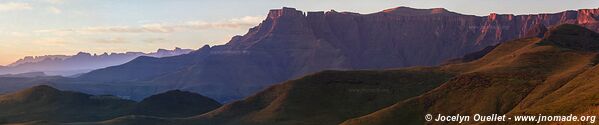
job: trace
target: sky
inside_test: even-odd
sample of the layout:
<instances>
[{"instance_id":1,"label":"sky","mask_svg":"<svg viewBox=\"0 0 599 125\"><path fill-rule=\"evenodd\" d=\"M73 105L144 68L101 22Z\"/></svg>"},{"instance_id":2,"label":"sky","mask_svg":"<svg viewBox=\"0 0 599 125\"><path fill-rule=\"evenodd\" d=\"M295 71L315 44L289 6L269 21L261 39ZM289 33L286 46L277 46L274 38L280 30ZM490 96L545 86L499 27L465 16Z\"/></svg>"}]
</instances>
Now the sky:
<instances>
[{"instance_id":1,"label":"sky","mask_svg":"<svg viewBox=\"0 0 599 125\"><path fill-rule=\"evenodd\" d=\"M263 20L270 9L286 7L293 7L303 11L324 11L331 10L356 12L366 14L400 6L404 6L416 8L445 8L451 11L466 14L484 16L490 13L511 14L522 14L553 13L568 10L599 8L599 0L0 0L0 65L6 65L25 56L56 55L72 55L78 52L87 52L94 53L135 51L140 52L150 52L162 48L172 49L176 47L196 49L204 45L218 45L226 43L232 36L245 34L248 29L258 24Z\"/></svg>"}]
</instances>

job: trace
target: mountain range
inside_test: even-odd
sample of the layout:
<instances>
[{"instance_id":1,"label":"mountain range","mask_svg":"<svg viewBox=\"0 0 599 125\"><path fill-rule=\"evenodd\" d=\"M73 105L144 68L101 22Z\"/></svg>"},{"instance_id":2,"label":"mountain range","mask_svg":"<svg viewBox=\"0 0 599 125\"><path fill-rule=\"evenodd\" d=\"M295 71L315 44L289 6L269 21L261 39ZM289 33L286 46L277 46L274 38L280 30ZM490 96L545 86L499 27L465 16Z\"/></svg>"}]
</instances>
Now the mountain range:
<instances>
[{"instance_id":1,"label":"mountain range","mask_svg":"<svg viewBox=\"0 0 599 125\"><path fill-rule=\"evenodd\" d=\"M482 58L472 62L438 67L442 70L460 72L461 74L446 82L437 88L419 96L402 101L370 114L345 121L341 125L382 125L402 123L417 124L425 124L423 116L427 113L456 114L470 114L479 113L483 114L534 115L542 114L551 115L564 115L568 114L583 115L592 115L597 113L599 101L597 90L599 85L593 80L597 80L598 62L598 57L599 34L590 30L574 25L562 25L554 28L542 39L531 38L511 41L502 44ZM508 124L523 124L518 122L509 121ZM552 122L556 124L564 124L568 122ZM495 124L498 122L487 122L486 124ZM589 122L576 122L581 125ZM426 124L444 124L439 122Z\"/></svg>"},{"instance_id":2,"label":"mountain range","mask_svg":"<svg viewBox=\"0 0 599 125\"><path fill-rule=\"evenodd\" d=\"M56 55L34 56L28 56L23 58L4 67L0 67L0 75L5 74L17 74L33 72L42 72L48 75L54 75L69 76L88 72L93 70L121 64L125 63L139 56L162 57L174 56L188 53L194 50L186 49L176 48L173 50L159 49L155 52L149 53L137 52L115 53L104 53L100 55L93 54L82 52L80 52L75 55L70 56L66 55Z\"/></svg>"},{"instance_id":3,"label":"mountain range","mask_svg":"<svg viewBox=\"0 0 599 125\"><path fill-rule=\"evenodd\" d=\"M290 8L272 10L264 21L244 35L234 37L225 45L205 46L188 54L160 58L143 56L121 65L95 70L75 78L52 76L28 78L20 77L0 77L0 83L3 87L12 89L41 84L53 86L39 86L12 93L0 94L0 112L0 121L7 123L88 125L125 125L129 124L160 125L301 125L307 124L328 125L453 124L444 122L425 122L425 114L471 115L477 114L536 115L593 115L599 112L599 86L596 82L599 78L599 38L597 21L599 14L599 9L586 9L550 14L526 15L507 15L493 14L483 17L461 14L442 9L417 9L400 7L369 14L330 11L306 13ZM538 124L535 122L467 122L462 124ZM577 122L551 122L545 124L586 124ZM58 90L51 87L82 92L90 94ZM130 98L142 101L136 102L121 98ZM95 99L111 99L111 101L99 101ZM77 117L67 118L76 113ZM219 102L228 102L221 106Z\"/></svg>"},{"instance_id":4,"label":"mountain range","mask_svg":"<svg viewBox=\"0 0 599 125\"><path fill-rule=\"evenodd\" d=\"M189 54L164 58L140 57L121 65L95 70L82 75L76 80L86 83L99 83L111 85L157 85L166 86L162 89L182 89L197 92L224 102L243 98L276 83L324 70L342 70L383 69L416 66L430 66L442 64L450 59L459 57L511 39L533 36L541 36L547 28L562 24L578 24L595 31L599 30L597 20L599 16L599 9L585 9L548 14L523 15L495 14L484 16L463 15L440 8L428 9L419 9L400 7L369 14L331 11L323 12L304 12L287 7L271 10L265 20L242 36L235 36L227 44L214 46L205 46Z\"/></svg>"},{"instance_id":5,"label":"mountain range","mask_svg":"<svg viewBox=\"0 0 599 125\"><path fill-rule=\"evenodd\" d=\"M279 84L274 85L242 100L232 102L206 113L183 118L145 117L126 116L98 122L80 123L71 123L77 125L112 125L133 124L156 125L301 125L307 124L328 125L383 125L406 124L410 125L433 124L454 124L445 122L426 122L424 118L425 114L471 115L476 114L505 114L509 116L520 115L592 115L598 112L597 106L599 102L598 93L599 84L595 82L599 78L597 74L599 70L599 34L578 25L565 24L550 28L543 38L532 37L517 39L501 43L483 56L471 61L448 64L442 66L379 70L323 71ZM461 124L539 124L535 122L478 122L468 121ZM591 123L587 122L543 122L540 124L580 124Z\"/></svg>"}]
</instances>

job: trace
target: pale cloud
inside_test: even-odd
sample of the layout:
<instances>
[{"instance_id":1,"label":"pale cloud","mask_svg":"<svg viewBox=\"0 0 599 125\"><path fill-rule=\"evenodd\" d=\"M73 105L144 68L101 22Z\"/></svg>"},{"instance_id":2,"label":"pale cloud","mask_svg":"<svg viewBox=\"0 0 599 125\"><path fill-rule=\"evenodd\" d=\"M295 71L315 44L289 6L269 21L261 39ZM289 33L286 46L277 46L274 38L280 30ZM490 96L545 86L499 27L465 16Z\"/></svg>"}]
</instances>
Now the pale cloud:
<instances>
[{"instance_id":1,"label":"pale cloud","mask_svg":"<svg viewBox=\"0 0 599 125\"><path fill-rule=\"evenodd\" d=\"M145 39L144 42L149 43L158 43L167 42L168 40L164 38L148 38L150 39Z\"/></svg>"},{"instance_id":2,"label":"pale cloud","mask_svg":"<svg viewBox=\"0 0 599 125\"><path fill-rule=\"evenodd\" d=\"M39 33L53 33L57 35L65 35L71 33L87 34L98 33L170 33L182 31L195 30L220 29L245 29L256 25L261 22L264 17L260 16L246 16L246 17L230 19L231 20L213 22L199 21L191 21L180 23L160 23L144 24L140 26L111 26L89 27L81 28L65 29L61 29L39 30L35 32Z\"/></svg>"},{"instance_id":3,"label":"pale cloud","mask_svg":"<svg viewBox=\"0 0 599 125\"><path fill-rule=\"evenodd\" d=\"M42 39L33 40L33 44L43 45L50 46L64 46L68 45L68 44L67 40L66 40L62 38L40 38Z\"/></svg>"},{"instance_id":4,"label":"pale cloud","mask_svg":"<svg viewBox=\"0 0 599 125\"><path fill-rule=\"evenodd\" d=\"M29 36L27 33L19 32L11 32L10 35L16 37L24 37Z\"/></svg>"},{"instance_id":5,"label":"pale cloud","mask_svg":"<svg viewBox=\"0 0 599 125\"><path fill-rule=\"evenodd\" d=\"M0 12L12 11L25 10L31 10L32 8L32 7L29 3L13 2L9 2L5 3L0 3Z\"/></svg>"},{"instance_id":6,"label":"pale cloud","mask_svg":"<svg viewBox=\"0 0 599 125\"><path fill-rule=\"evenodd\" d=\"M59 14L62 13L62 10L56 7L52 6L53 7L49 7L48 10L50 12L55 14Z\"/></svg>"},{"instance_id":7,"label":"pale cloud","mask_svg":"<svg viewBox=\"0 0 599 125\"><path fill-rule=\"evenodd\" d=\"M60 4L65 2L65 0L44 0L47 2L54 4Z\"/></svg>"},{"instance_id":8,"label":"pale cloud","mask_svg":"<svg viewBox=\"0 0 599 125\"><path fill-rule=\"evenodd\" d=\"M115 37L117 38L101 39L100 39L93 41L97 43L110 44L119 44L128 42L126 41L127 40L121 37Z\"/></svg>"},{"instance_id":9,"label":"pale cloud","mask_svg":"<svg viewBox=\"0 0 599 125\"><path fill-rule=\"evenodd\" d=\"M200 29L219 28L233 28L231 29L240 28L245 28L253 26L261 22L265 17L261 16L244 16L246 17L238 18L230 19L230 20L223 22L212 22L214 23L199 21L194 21L186 22L184 26L183 27L191 28L196 29Z\"/></svg>"},{"instance_id":10,"label":"pale cloud","mask_svg":"<svg viewBox=\"0 0 599 125\"><path fill-rule=\"evenodd\" d=\"M90 27L74 29L58 29L38 30L34 32L36 33L51 33L57 36L65 36L69 35L73 33L83 34L102 33L133 33L142 32L143 30L139 28L134 28L126 26L106 26L102 27Z\"/></svg>"},{"instance_id":11,"label":"pale cloud","mask_svg":"<svg viewBox=\"0 0 599 125\"><path fill-rule=\"evenodd\" d=\"M253 23L258 23L265 19L265 17L263 16L244 16L246 17L238 18L231 19L231 22L238 22Z\"/></svg>"},{"instance_id":12,"label":"pale cloud","mask_svg":"<svg viewBox=\"0 0 599 125\"><path fill-rule=\"evenodd\" d=\"M166 25L158 24L145 24L141 26L141 30L142 29L146 32L152 32L163 33L167 33L174 32L176 29L176 27Z\"/></svg>"}]
</instances>

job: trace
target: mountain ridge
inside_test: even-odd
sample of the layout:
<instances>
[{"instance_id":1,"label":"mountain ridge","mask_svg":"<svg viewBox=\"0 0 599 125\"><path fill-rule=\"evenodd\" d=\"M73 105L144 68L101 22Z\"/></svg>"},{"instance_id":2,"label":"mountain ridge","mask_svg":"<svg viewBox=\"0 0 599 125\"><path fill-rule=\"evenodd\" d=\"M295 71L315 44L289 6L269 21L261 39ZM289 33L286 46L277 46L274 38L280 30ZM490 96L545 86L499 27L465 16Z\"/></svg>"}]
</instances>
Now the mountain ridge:
<instances>
[{"instance_id":1,"label":"mountain ridge","mask_svg":"<svg viewBox=\"0 0 599 125\"><path fill-rule=\"evenodd\" d=\"M174 50L159 49L155 52L148 53L138 52L112 53L94 54L83 52L79 52L74 55L56 55L34 56L28 56L23 58L4 67L0 67L0 74L17 74L31 72L44 72L50 75L57 75L68 76L87 72L92 70L120 64L125 63L137 57L142 56L163 57L174 56L188 53L192 51L191 49L183 49L176 47Z\"/></svg>"},{"instance_id":2,"label":"mountain ridge","mask_svg":"<svg viewBox=\"0 0 599 125\"><path fill-rule=\"evenodd\" d=\"M224 45L208 46L189 54L169 58L148 60L149 64L142 61L133 61L126 64L97 70L82 75L79 80L94 82L109 82L125 84L152 83L166 85L172 85L173 89L181 89L200 92L204 95L214 98L222 102L243 98L269 85L323 70L387 69L414 66L431 66L441 64L447 60L460 57L467 54L504 41L543 33L543 28L563 24L572 23L582 25L594 31L599 30L599 26L591 20L599 16L593 11L569 11L551 14L527 15L518 16L512 15L491 14L487 16L478 16L454 14L406 16L388 13L383 11L369 14L330 11L326 12L304 12L291 8L286 7L271 10L265 20L257 26L249 29L245 35L232 37L230 41ZM431 12L435 9L416 9L412 11ZM149 69L159 69L154 72L148 72ZM444 13L450 13L443 10L436 9Z\"/></svg>"},{"instance_id":3,"label":"mountain ridge","mask_svg":"<svg viewBox=\"0 0 599 125\"><path fill-rule=\"evenodd\" d=\"M589 50L582 48L565 49L566 46L551 44L538 44L547 40L547 36L545 39L521 39L504 43L483 58L473 62L444 66L448 70L462 70L463 74L420 96L405 100L371 114L347 120L341 125L380 125L401 123L418 124L444 124L440 122L426 122L423 118L415 116L423 116L427 113L456 114L461 114L465 115L477 113L484 114L531 115L545 114L560 115L570 114L581 115L590 112L596 112L595 106L597 98L593 97L597 92L585 91L581 88L598 88L588 79L596 79L596 76L589 76L589 72L596 72L597 67L593 60L597 58L597 50ZM575 25L561 25L551 29L549 37L565 37L561 33L569 33L571 29L580 30L589 30ZM574 92L573 89L577 89L579 94L573 95L563 92ZM563 42L577 43L581 41L572 39ZM502 124L521 124L523 123L510 121ZM482 122L478 124L497 124L497 122ZM590 37L582 34L577 34L578 38ZM475 122L467 122L464 124L475 124ZM593 43L599 43L596 39Z\"/></svg>"},{"instance_id":4,"label":"mountain ridge","mask_svg":"<svg viewBox=\"0 0 599 125\"><path fill-rule=\"evenodd\" d=\"M596 62L599 54L596 50L588 50L584 48L571 49L566 46L551 44L538 44L552 37L565 37L561 33L568 34L571 29L578 31L585 28L575 25L561 25L551 29L546 38L532 37L512 40L500 44L481 58L473 61L434 67L416 67L394 70L324 71L297 79L274 85L245 99L227 104L213 111L192 117L178 119L142 118L122 117L93 125L105 125L134 123L155 124L147 121L160 121L156 124L189 125L282 125L315 124L367 125L412 124L449 124L445 122L427 122L424 118L425 114L463 115L484 114L529 115L590 115L597 112L598 101L595 80L599 79L599 67ZM463 124L539 124L535 122L481 122L467 121ZM569 124L566 122L543 122L540 124ZM583 37L595 38L584 34L576 34L575 37ZM563 42L580 42L575 39ZM586 122L574 122L571 124L583 124ZM387 97L408 94L401 97ZM420 91L415 93L405 90ZM593 43L599 43L596 39Z\"/></svg>"}]
</instances>

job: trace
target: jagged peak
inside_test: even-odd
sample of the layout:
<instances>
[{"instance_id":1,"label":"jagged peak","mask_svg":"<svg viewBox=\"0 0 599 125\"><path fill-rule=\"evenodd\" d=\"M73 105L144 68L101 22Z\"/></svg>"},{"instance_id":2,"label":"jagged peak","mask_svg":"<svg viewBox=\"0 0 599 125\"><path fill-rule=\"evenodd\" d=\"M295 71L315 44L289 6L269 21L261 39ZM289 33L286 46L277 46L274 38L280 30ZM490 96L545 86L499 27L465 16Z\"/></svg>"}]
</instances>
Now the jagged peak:
<instances>
[{"instance_id":1,"label":"jagged peak","mask_svg":"<svg viewBox=\"0 0 599 125\"><path fill-rule=\"evenodd\" d=\"M436 8L424 9L420 9L402 6L398 7L384 10L381 12L385 13L396 14L409 16L426 15L431 15L448 14L458 14L454 12L452 12L444 8Z\"/></svg>"},{"instance_id":2,"label":"jagged peak","mask_svg":"<svg viewBox=\"0 0 599 125\"><path fill-rule=\"evenodd\" d=\"M206 49L210 49L211 48L209 44L208 46L207 44L203 46L198 50Z\"/></svg>"},{"instance_id":3,"label":"jagged peak","mask_svg":"<svg viewBox=\"0 0 599 125\"><path fill-rule=\"evenodd\" d=\"M383 12L391 12L403 10L416 10L416 8L413 8L405 6L401 6L393 8L383 10Z\"/></svg>"},{"instance_id":4,"label":"jagged peak","mask_svg":"<svg viewBox=\"0 0 599 125\"><path fill-rule=\"evenodd\" d=\"M511 14L500 14L493 12L491 13L487 16L486 16L488 20L497 20L499 18L508 19L506 20L511 20L517 15Z\"/></svg>"},{"instance_id":5,"label":"jagged peak","mask_svg":"<svg viewBox=\"0 0 599 125\"><path fill-rule=\"evenodd\" d=\"M195 54L200 53L205 53L210 51L212 47L211 46L206 44L206 45L203 46L197 50L191 53L197 53Z\"/></svg>"},{"instance_id":6,"label":"jagged peak","mask_svg":"<svg viewBox=\"0 0 599 125\"><path fill-rule=\"evenodd\" d=\"M432 8L432 11L430 12L435 13L442 13L451 12L447 10L448 9L442 8Z\"/></svg>"},{"instance_id":7,"label":"jagged peak","mask_svg":"<svg viewBox=\"0 0 599 125\"><path fill-rule=\"evenodd\" d=\"M575 50L598 51L599 51L599 34L593 31L581 26L573 24L563 24L558 26L551 28L545 35L541 44L545 44L554 45L560 47L567 48Z\"/></svg>"},{"instance_id":8,"label":"jagged peak","mask_svg":"<svg viewBox=\"0 0 599 125\"><path fill-rule=\"evenodd\" d=\"M84 52L79 52L74 56L92 56L90 53Z\"/></svg>"},{"instance_id":9,"label":"jagged peak","mask_svg":"<svg viewBox=\"0 0 599 125\"><path fill-rule=\"evenodd\" d=\"M599 8L595 9L579 9L578 11L581 13L598 14L599 14Z\"/></svg>"},{"instance_id":10,"label":"jagged peak","mask_svg":"<svg viewBox=\"0 0 599 125\"><path fill-rule=\"evenodd\" d=\"M269 11L268 18L278 18L284 16L304 16L303 12L298 10L294 8L288 7L284 7L281 9L272 9Z\"/></svg>"}]
</instances>

